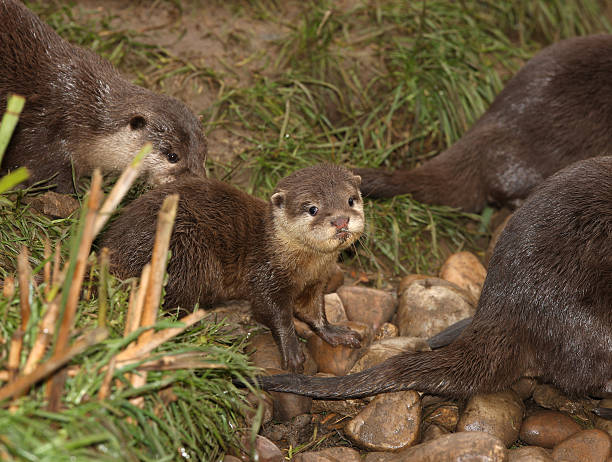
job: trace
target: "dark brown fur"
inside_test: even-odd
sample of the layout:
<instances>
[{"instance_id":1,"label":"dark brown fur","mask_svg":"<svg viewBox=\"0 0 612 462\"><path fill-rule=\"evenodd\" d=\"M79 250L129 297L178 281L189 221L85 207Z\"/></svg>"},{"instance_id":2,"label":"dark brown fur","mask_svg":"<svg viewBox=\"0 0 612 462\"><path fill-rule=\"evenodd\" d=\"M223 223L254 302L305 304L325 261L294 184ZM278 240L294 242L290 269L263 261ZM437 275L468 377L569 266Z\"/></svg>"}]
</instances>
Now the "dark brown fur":
<instances>
[{"instance_id":1,"label":"dark brown fur","mask_svg":"<svg viewBox=\"0 0 612 462\"><path fill-rule=\"evenodd\" d=\"M24 165L30 170L32 183L56 175L52 182L60 192L73 191L72 169L74 164L75 177L90 174L97 166L105 173L119 173L131 160L146 141L152 142L153 150L144 161L143 175L152 184L168 181L188 171L203 176L206 153L206 142L199 121L185 105L174 98L157 94L133 84L122 77L111 64L91 51L72 45L63 39L22 4L15 0L0 0L0 58L0 104L4 108L9 92L26 96L26 105L2 163L4 172ZM172 164L175 154L178 160Z\"/></svg>"},{"instance_id":2,"label":"dark brown fur","mask_svg":"<svg viewBox=\"0 0 612 462\"><path fill-rule=\"evenodd\" d=\"M363 372L336 378L319 378L295 375L280 375L260 378L261 385L266 390L296 393L319 398L344 399L409 389L458 397L466 397L477 393L503 390L528 371L533 371L571 395L606 391L612 376L612 157L600 157L579 162L554 175L543 183L515 213L502 233L493 254L474 320L454 343L434 351L401 354Z\"/></svg>"},{"instance_id":3,"label":"dark brown fur","mask_svg":"<svg viewBox=\"0 0 612 462\"><path fill-rule=\"evenodd\" d=\"M250 299L255 318L270 328L279 346L285 365L296 371L303 361L292 319L293 314L309 324L318 335L331 344L341 343L359 347L359 338L355 332L328 324L323 307L323 289L340 251L353 243L363 231L362 202L359 193L359 178L344 168L332 165L321 165L300 170L280 181L269 203L253 197L227 184L211 179L184 179L146 193L127 207L104 236L103 245L111 249L111 269L121 277L137 276L151 257L157 213L163 199L167 194L178 193L180 198L174 229L170 244L172 256L169 262L165 305L191 309L197 302L204 307L223 300L234 299ZM314 206L319 207L316 216L310 216L309 210ZM349 198L353 199L353 207L348 204Z\"/></svg>"},{"instance_id":4,"label":"dark brown fur","mask_svg":"<svg viewBox=\"0 0 612 462\"><path fill-rule=\"evenodd\" d=\"M480 211L487 202L515 207L527 196L534 186L558 170L576 161L592 157L612 154L612 35L595 35L562 41L543 50L533 58L508 82L489 108L464 136L448 149L416 169L391 172L380 169L356 169L356 173L362 176L362 194L366 197L389 197L400 194L411 193L415 199L426 203L450 205L468 211Z\"/></svg>"}]
</instances>

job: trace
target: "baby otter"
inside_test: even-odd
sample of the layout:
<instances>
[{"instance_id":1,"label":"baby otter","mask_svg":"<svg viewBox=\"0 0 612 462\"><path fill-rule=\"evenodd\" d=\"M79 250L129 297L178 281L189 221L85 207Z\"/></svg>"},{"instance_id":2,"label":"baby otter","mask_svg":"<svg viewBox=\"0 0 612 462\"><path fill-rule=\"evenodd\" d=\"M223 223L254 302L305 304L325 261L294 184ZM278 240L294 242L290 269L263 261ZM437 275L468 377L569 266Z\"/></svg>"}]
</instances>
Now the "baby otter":
<instances>
[{"instance_id":1,"label":"baby otter","mask_svg":"<svg viewBox=\"0 0 612 462\"><path fill-rule=\"evenodd\" d=\"M323 339L332 345L343 344L359 348L361 339L357 333L343 327L330 325L326 319L323 302L323 290L340 252L355 242L362 233L364 226L363 205L359 190L360 178L344 168L336 165L318 165L297 171L280 181L268 202L249 195L229 185L213 179L186 178L150 191L126 207L104 236L102 245L110 249L112 272L123 278L139 275L143 267L151 258L157 213L164 197L177 192L180 197L174 228L170 243L172 255L169 261L165 305L190 309L197 303L204 306L228 299L246 299L250 301L255 318L270 328L280 350L284 365L291 370L298 370L304 360L293 325L293 314L304 321Z\"/></svg>"},{"instance_id":2,"label":"baby otter","mask_svg":"<svg viewBox=\"0 0 612 462\"><path fill-rule=\"evenodd\" d=\"M472 322L453 343L435 351L400 354L364 372L333 378L319 378L289 374L259 378L262 389L294 393L324 399L345 399L362 397L379 393L413 389L427 393L466 397L477 393L503 390L530 370L572 395L612 391L612 200L612 156L582 160L557 173L542 183L510 219L495 248L476 312Z\"/></svg>"},{"instance_id":3,"label":"baby otter","mask_svg":"<svg viewBox=\"0 0 612 462\"><path fill-rule=\"evenodd\" d=\"M356 173L362 176L362 194L366 197L389 197L400 194L411 193L415 199L427 203L449 205L473 212L479 212L487 202L516 207L525 199L533 187L558 170L581 159L612 154L612 35L594 35L565 40L546 48L530 60L505 86L488 109L463 137L445 151L414 169L391 172L380 169L355 169Z\"/></svg>"},{"instance_id":4,"label":"baby otter","mask_svg":"<svg viewBox=\"0 0 612 462\"><path fill-rule=\"evenodd\" d=\"M157 94L133 84L122 77L111 64L91 51L73 45L63 39L22 4L15 0L0 0L0 55L2 62L0 69L0 105L5 106L8 93L17 93L26 97L26 104L2 163L4 172L22 166L28 167L31 183L55 176L52 181L58 192L70 192L74 190L72 176L73 167L76 178L89 174L97 167L105 173L117 174L127 166L146 141L153 143L153 151L144 160L143 175L150 184L166 182L187 172L203 176L207 146L200 122L184 104L173 98Z\"/></svg>"}]
</instances>

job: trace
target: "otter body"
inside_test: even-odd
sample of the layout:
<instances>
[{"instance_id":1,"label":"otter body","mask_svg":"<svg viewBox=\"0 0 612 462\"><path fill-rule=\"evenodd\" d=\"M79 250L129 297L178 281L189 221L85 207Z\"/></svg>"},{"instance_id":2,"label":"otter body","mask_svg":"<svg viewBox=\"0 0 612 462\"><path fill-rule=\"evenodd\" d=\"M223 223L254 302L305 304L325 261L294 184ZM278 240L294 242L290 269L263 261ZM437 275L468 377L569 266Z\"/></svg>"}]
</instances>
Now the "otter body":
<instances>
[{"instance_id":1,"label":"otter body","mask_svg":"<svg viewBox=\"0 0 612 462\"><path fill-rule=\"evenodd\" d=\"M259 378L265 390L288 392L326 399L344 399L409 389L455 397L467 397L477 393L504 390L520 377L531 371L572 395L611 391L612 367L612 157L599 157L579 162L557 173L543 183L515 213L502 233L493 254L476 312L472 322L453 343L434 351L401 354L360 373L334 378L318 378L296 375L281 375Z\"/></svg>"},{"instance_id":2,"label":"otter body","mask_svg":"<svg viewBox=\"0 0 612 462\"><path fill-rule=\"evenodd\" d=\"M150 191L127 206L103 238L102 244L111 250L111 268L119 277L137 276L151 257L157 212L165 195L176 193L181 195L170 245L172 253L168 268L165 305L191 309L196 303L205 306L224 300L235 299L250 299L255 318L270 328L279 346L285 366L295 371L304 362L292 321L293 314L306 322L316 333L331 344L343 343L356 347L360 345L358 333L328 324L323 307L323 290L340 251L356 241L364 229L363 206L359 192L359 178L344 168L332 165L320 165L297 171L279 182L269 202L251 196L227 184L211 179L185 179Z\"/></svg>"},{"instance_id":3,"label":"otter body","mask_svg":"<svg viewBox=\"0 0 612 462\"><path fill-rule=\"evenodd\" d=\"M56 176L51 182L59 192L74 191L72 169L77 177L89 174L97 167L105 173L119 174L147 141L153 143L153 150L144 161L143 175L148 183L156 184L168 181L188 171L203 176L207 145L199 121L185 105L174 98L157 94L129 82L120 75L111 64L91 51L73 45L63 39L22 4L15 0L0 0L0 105L5 107L8 94L17 93L26 97L26 104L2 162L2 168L5 172L21 166L27 167L31 174L30 183Z\"/></svg>"},{"instance_id":4,"label":"otter body","mask_svg":"<svg viewBox=\"0 0 612 462\"><path fill-rule=\"evenodd\" d=\"M362 195L370 197L389 197L410 192L416 200L428 203L449 205L473 212L480 211L487 202L515 207L525 199L533 187L555 172L576 161L592 157L612 154L612 35L595 35L566 40L547 47L529 61L505 86L488 109L463 137L445 151L413 170L386 171L382 169L355 169L356 173L362 176Z\"/></svg>"}]
</instances>

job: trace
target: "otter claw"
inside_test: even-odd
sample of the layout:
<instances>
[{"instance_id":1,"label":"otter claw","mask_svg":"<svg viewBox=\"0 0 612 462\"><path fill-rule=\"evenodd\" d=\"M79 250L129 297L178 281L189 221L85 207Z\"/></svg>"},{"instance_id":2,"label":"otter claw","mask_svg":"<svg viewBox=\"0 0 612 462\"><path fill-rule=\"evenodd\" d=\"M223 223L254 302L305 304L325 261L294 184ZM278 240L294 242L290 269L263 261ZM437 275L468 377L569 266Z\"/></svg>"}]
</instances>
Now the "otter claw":
<instances>
[{"instance_id":1,"label":"otter claw","mask_svg":"<svg viewBox=\"0 0 612 462\"><path fill-rule=\"evenodd\" d=\"M343 326L327 325L316 332L320 337L332 346L345 345L353 348L357 348L361 347L361 334Z\"/></svg>"}]
</instances>

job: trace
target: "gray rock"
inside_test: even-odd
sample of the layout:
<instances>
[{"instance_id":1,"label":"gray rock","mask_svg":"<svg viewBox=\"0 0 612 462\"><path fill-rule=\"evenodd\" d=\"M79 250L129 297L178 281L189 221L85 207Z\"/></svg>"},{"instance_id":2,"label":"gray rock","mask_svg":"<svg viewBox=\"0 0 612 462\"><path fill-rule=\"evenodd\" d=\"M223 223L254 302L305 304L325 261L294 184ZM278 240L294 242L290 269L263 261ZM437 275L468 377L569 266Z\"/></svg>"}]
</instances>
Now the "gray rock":
<instances>
[{"instance_id":1,"label":"gray rock","mask_svg":"<svg viewBox=\"0 0 612 462\"><path fill-rule=\"evenodd\" d=\"M401 336L423 337L429 338L453 324L474 314L476 305L472 296L464 290L449 282L438 278L418 279L405 289L400 297L399 306L397 312L397 324Z\"/></svg>"},{"instance_id":2,"label":"gray rock","mask_svg":"<svg viewBox=\"0 0 612 462\"><path fill-rule=\"evenodd\" d=\"M355 364L351 369L351 373L359 372L366 369L374 366L382 362L391 357L406 351L428 351L429 347L426 339L410 337L394 337L389 339L385 339L372 344L361 358Z\"/></svg>"},{"instance_id":3,"label":"gray rock","mask_svg":"<svg viewBox=\"0 0 612 462\"><path fill-rule=\"evenodd\" d=\"M376 451L395 451L415 444L419 435L421 416L421 406L419 394L413 390L378 395L355 417L345 426L345 433L354 443L363 448Z\"/></svg>"}]
</instances>

